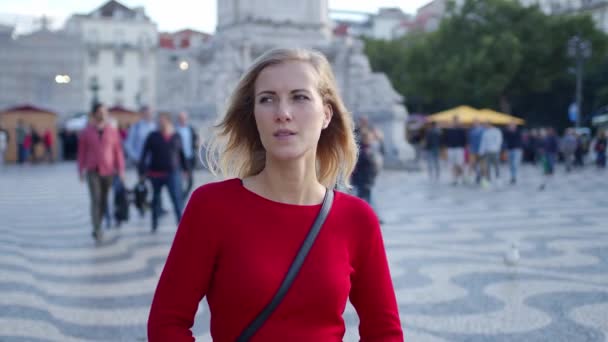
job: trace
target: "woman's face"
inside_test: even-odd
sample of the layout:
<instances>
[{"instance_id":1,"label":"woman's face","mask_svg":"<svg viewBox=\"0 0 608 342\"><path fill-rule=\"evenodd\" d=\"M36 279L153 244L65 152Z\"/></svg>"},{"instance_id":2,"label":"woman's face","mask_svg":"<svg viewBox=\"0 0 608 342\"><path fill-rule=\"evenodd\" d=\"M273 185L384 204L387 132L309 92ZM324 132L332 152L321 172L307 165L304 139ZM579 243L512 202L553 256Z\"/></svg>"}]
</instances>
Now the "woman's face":
<instances>
[{"instance_id":1,"label":"woman's face","mask_svg":"<svg viewBox=\"0 0 608 342\"><path fill-rule=\"evenodd\" d=\"M257 128L268 158L284 161L308 157L314 158L322 129L328 126L331 119L331 110L328 105L324 105L318 90L318 77L314 68L306 62L292 61L270 66L262 70L255 82L255 97L254 114Z\"/></svg>"}]
</instances>

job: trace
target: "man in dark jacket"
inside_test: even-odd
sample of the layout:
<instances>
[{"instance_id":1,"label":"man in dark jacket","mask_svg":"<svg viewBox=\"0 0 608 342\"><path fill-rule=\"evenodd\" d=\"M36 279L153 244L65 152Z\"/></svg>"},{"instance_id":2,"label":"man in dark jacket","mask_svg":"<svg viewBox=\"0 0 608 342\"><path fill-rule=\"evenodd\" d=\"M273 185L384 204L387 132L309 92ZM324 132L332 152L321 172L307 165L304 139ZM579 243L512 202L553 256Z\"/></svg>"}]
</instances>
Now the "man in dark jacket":
<instances>
[{"instance_id":1,"label":"man in dark jacket","mask_svg":"<svg viewBox=\"0 0 608 342\"><path fill-rule=\"evenodd\" d=\"M511 184L515 184L517 180L517 174L522 157L522 139L520 131L519 132L515 123L511 123L507 128L507 129L504 133L504 143L506 147L508 155L508 159L510 168L511 180L510 179Z\"/></svg>"},{"instance_id":2,"label":"man in dark jacket","mask_svg":"<svg viewBox=\"0 0 608 342\"><path fill-rule=\"evenodd\" d=\"M145 141L139 165L139 171L141 179L145 176L149 178L152 184L153 189L152 210L152 232L156 232L158 225L158 219L161 213L160 201L161 191L163 186L167 186L173 205L177 224L180 221L183 207L182 186L181 172L187 172L189 168L183 152L181 139L179 135L175 130L169 113L164 113L159 115L159 130L151 132Z\"/></svg>"},{"instance_id":3,"label":"man in dark jacket","mask_svg":"<svg viewBox=\"0 0 608 342\"><path fill-rule=\"evenodd\" d=\"M429 176L432 181L438 182L440 175L440 166L439 159L440 155L441 135L441 131L438 127L437 122L432 122L430 127L427 131L425 135L424 143L427 161L428 169Z\"/></svg>"},{"instance_id":4,"label":"man in dark jacket","mask_svg":"<svg viewBox=\"0 0 608 342\"><path fill-rule=\"evenodd\" d=\"M453 183L455 186L464 175L465 157L465 150L467 143L466 131L460 124L458 116L454 116L452 126L444 131L444 142L447 148L447 152L448 162L452 169L453 175Z\"/></svg>"}]
</instances>

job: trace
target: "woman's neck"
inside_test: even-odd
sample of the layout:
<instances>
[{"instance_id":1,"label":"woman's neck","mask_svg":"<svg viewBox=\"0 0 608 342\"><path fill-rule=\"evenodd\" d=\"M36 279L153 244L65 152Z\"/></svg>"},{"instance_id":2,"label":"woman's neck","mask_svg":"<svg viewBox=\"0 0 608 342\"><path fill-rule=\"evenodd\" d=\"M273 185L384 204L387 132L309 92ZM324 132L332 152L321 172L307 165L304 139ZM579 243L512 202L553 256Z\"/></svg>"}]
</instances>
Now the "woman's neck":
<instances>
[{"instance_id":1,"label":"woman's neck","mask_svg":"<svg viewBox=\"0 0 608 342\"><path fill-rule=\"evenodd\" d=\"M325 187L319 183L316 173L316 166L314 162L298 161L282 162L267 160L265 168L257 175L248 178L244 180L245 187L262 196L277 202L299 205L313 205L321 203L325 194Z\"/></svg>"}]
</instances>

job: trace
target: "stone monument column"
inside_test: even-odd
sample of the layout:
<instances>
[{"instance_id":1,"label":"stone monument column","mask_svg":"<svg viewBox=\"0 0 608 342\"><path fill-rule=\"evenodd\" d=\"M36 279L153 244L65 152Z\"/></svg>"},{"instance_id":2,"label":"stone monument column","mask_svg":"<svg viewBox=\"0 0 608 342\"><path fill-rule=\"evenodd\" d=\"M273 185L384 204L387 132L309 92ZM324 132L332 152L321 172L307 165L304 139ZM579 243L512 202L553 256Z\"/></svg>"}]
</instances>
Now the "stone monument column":
<instances>
[{"instance_id":1,"label":"stone monument column","mask_svg":"<svg viewBox=\"0 0 608 342\"><path fill-rule=\"evenodd\" d=\"M363 52L363 43L359 40L351 38L333 38L330 34L330 26L328 0L217 0L218 26L214 41L215 48L211 51L214 55L208 64L200 67L203 72L211 73L209 77L201 77L201 88L214 94L207 99L214 99L212 106L216 108L217 115L222 115L223 105L227 99L228 87L234 85L240 75L254 59L267 50L276 47L298 47L315 49L324 53L332 65L343 97L348 109L356 116L366 115L372 124L382 129L384 134L386 155L384 160L387 167L403 167L407 160L413 158L413 148L407 143L405 135L405 123L408 115L401 96L395 91L385 74L372 72L367 58Z\"/></svg>"}]
</instances>

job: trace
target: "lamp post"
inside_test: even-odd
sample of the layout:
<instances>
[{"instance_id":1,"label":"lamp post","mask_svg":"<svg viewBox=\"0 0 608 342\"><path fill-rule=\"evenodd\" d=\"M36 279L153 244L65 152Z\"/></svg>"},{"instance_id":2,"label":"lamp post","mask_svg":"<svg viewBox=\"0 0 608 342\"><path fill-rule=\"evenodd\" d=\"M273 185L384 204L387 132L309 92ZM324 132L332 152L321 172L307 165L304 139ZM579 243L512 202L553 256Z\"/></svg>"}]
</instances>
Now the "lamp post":
<instances>
[{"instance_id":1,"label":"lamp post","mask_svg":"<svg viewBox=\"0 0 608 342\"><path fill-rule=\"evenodd\" d=\"M568 42L568 53L569 57L574 58L576 62L576 91L575 95L576 107L576 127L580 127L581 123L582 107L582 99L583 101L582 90L583 84L582 84L584 60L590 58L592 51L591 43L577 35L574 35Z\"/></svg>"},{"instance_id":2,"label":"lamp post","mask_svg":"<svg viewBox=\"0 0 608 342\"><path fill-rule=\"evenodd\" d=\"M98 92L100 89L100 87L96 79L92 79L89 85L89 88L92 92L93 97L92 98L92 105L91 107L98 103L99 102L98 97Z\"/></svg>"}]
</instances>

